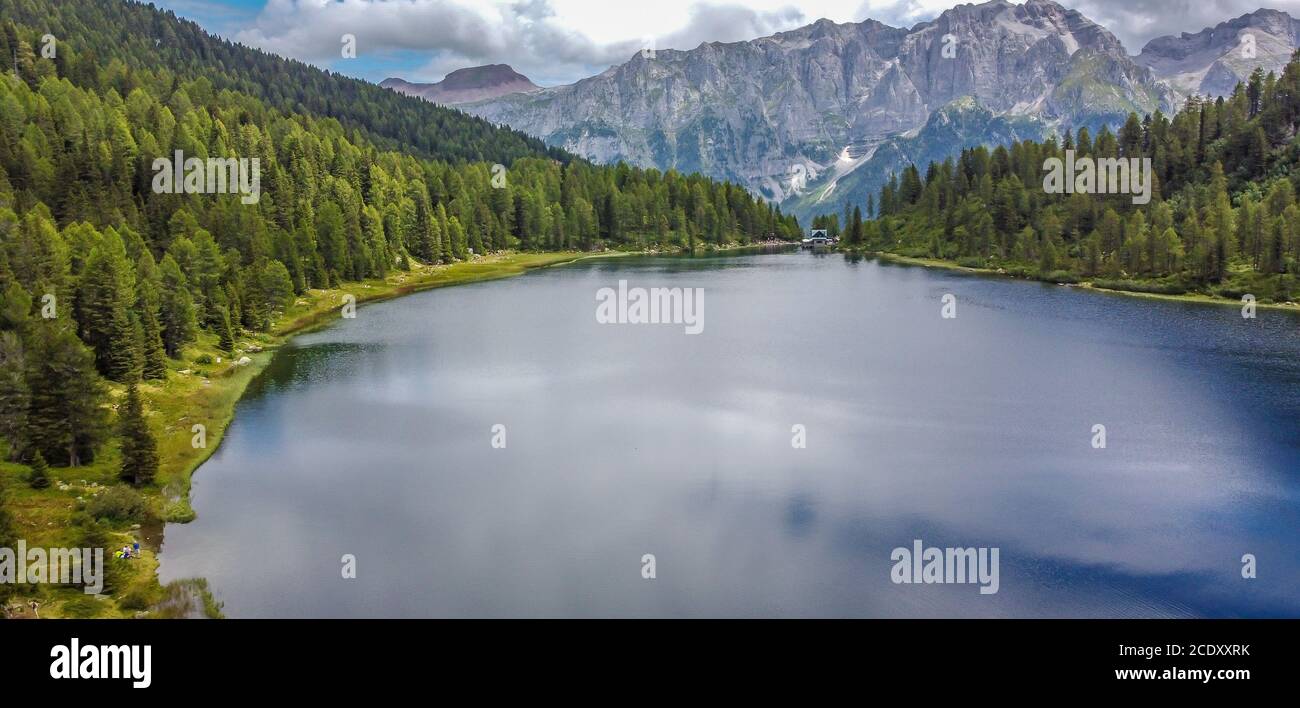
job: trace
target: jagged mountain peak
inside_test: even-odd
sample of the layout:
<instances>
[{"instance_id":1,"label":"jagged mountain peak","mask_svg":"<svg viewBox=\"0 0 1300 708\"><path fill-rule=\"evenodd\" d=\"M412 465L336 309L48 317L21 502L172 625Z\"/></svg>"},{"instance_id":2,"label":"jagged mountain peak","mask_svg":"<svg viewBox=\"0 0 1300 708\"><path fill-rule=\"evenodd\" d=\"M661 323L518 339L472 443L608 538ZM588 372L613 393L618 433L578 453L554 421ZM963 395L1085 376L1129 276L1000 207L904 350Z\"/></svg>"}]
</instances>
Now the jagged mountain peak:
<instances>
[{"instance_id":1,"label":"jagged mountain peak","mask_svg":"<svg viewBox=\"0 0 1300 708\"><path fill-rule=\"evenodd\" d=\"M1080 47L1120 55L1125 54L1122 44L1117 37L1079 12L1049 0L1031 0L1022 4L1015 4L1002 0L992 0L986 3L959 5L943 12L933 20L917 24L910 31L915 34L928 30L951 32L966 30L978 30L985 34L990 30L1005 36L1022 36L1032 43L1054 36L1061 38L1071 54Z\"/></svg>"}]
</instances>

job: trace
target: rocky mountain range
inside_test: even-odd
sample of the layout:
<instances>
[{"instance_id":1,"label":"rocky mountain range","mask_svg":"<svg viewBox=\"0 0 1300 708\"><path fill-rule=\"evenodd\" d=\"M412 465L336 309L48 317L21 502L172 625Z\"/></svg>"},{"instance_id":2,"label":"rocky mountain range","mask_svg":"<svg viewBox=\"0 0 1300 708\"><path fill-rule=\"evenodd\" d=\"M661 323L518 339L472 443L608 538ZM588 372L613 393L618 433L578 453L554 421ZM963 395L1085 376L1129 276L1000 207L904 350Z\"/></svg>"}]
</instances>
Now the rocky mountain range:
<instances>
[{"instance_id":1,"label":"rocky mountain range","mask_svg":"<svg viewBox=\"0 0 1300 708\"><path fill-rule=\"evenodd\" d=\"M1280 72L1300 43L1300 22L1277 10L1262 9L1192 34L1160 37L1149 42L1135 60L1182 94L1195 93L1210 96L1221 96L1230 94L1238 82L1245 81L1257 66L1267 71Z\"/></svg>"},{"instance_id":2,"label":"rocky mountain range","mask_svg":"<svg viewBox=\"0 0 1300 708\"><path fill-rule=\"evenodd\" d=\"M1138 56L1131 56L1112 33L1076 11L1049 0L1030 0L1021 5L995 0L977 5L960 5L908 30L873 21L839 24L824 19L798 29L745 42L701 44L697 49L642 52L602 73L570 85L508 93L458 105L459 109L523 131L597 162L626 162L734 180L805 220L813 214L841 211L845 202L861 204L906 164L941 160L969 146L1045 136L1063 129L1121 123L1129 112L1173 111L1191 92L1224 94L1258 65L1278 70L1297 44L1297 22L1284 13L1264 9L1198 33L1152 40Z\"/></svg>"},{"instance_id":3,"label":"rocky mountain range","mask_svg":"<svg viewBox=\"0 0 1300 708\"><path fill-rule=\"evenodd\" d=\"M489 100L515 94L539 90L539 86L507 65L496 64L462 69L450 73L442 81L434 83L413 83L397 78L386 79L380 85L404 94L418 97L442 105L452 105Z\"/></svg>"}]
</instances>

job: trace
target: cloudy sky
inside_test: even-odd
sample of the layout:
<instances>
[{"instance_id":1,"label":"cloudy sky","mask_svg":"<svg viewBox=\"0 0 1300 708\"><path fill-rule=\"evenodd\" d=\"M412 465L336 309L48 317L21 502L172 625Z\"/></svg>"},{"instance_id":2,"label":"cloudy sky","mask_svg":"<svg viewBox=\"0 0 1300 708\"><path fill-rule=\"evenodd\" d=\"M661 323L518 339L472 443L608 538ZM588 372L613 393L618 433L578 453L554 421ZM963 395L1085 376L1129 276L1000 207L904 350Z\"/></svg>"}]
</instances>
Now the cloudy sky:
<instances>
[{"instance_id":1,"label":"cloudy sky","mask_svg":"<svg viewBox=\"0 0 1300 708\"><path fill-rule=\"evenodd\" d=\"M928 20L957 3L953 0L152 0L228 38L375 82L393 75L416 81L436 81L455 68L505 62L543 86L569 83L622 62L642 47L690 49L706 41L742 41L807 24L823 17L842 23L872 18L900 28ZM1067 0L1061 4L1077 9L1115 33L1134 54L1152 37L1200 29L1259 8L1264 0ZM356 36L357 59L341 59L341 36ZM1275 0L1262 5L1288 11L1300 18L1300 0Z\"/></svg>"}]
</instances>

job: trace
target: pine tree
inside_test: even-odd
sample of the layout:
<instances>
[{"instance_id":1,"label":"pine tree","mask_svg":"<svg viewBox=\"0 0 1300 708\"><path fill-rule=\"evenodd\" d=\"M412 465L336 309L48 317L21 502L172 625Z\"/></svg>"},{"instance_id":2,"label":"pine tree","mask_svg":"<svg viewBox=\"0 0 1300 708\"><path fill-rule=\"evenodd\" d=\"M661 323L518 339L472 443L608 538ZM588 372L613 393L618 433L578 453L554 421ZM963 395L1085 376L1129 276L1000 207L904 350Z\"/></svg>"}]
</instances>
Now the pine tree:
<instances>
[{"instance_id":1,"label":"pine tree","mask_svg":"<svg viewBox=\"0 0 1300 708\"><path fill-rule=\"evenodd\" d=\"M144 379L153 380L165 379L167 374L166 359L160 326L157 317L152 308L146 306L141 308L140 324L141 340L141 346L143 353L143 369L142 374Z\"/></svg>"},{"instance_id":2,"label":"pine tree","mask_svg":"<svg viewBox=\"0 0 1300 708\"><path fill-rule=\"evenodd\" d=\"M138 380L142 362L141 350L131 322L130 312L134 302L134 282L133 269L129 267L121 240L114 231L109 230L102 237L102 242L91 251L78 289L76 309L81 332L81 339L94 350L97 369L107 378L121 382Z\"/></svg>"},{"instance_id":3,"label":"pine tree","mask_svg":"<svg viewBox=\"0 0 1300 708\"><path fill-rule=\"evenodd\" d=\"M292 283L287 270L282 263L276 260L269 260L258 270L256 286L265 310L266 320L262 327L269 327L277 316L283 314L293 302Z\"/></svg>"},{"instance_id":4,"label":"pine tree","mask_svg":"<svg viewBox=\"0 0 1300 708\"><path fill-rule=\"evenodd\" d=\"M16 332L1 332L0 337L0 437L8 443L8 459L17 460L23 455L29 445L28 416L31 399L30 390L27 382L25 357L21 340Z\"/></svg>"},{"instance_id":5,"label":"pine tree","mask_svg":"<svg viewBox=\"0 0 1300 708\"><path fill-rule=\"evenodd\" d=\"M162 287L160 294L160 323L162 327L162 340L166 354L174 360L180 357L182 347L195 339L196 320L193 301L188 286L188 282L178 263L169 252L163 259L159 266Z\"/></svg>"},{"instance_id":6,"label":"pine tree","mask_svg":"<svg viewBox=\"0 0 1300 708\"><path fill-rule=\"evenodd\" d=\"M448 232L447 236L449 241L451 254L452 258L460 260L465 259L467 255L466 248L466 235L460 221L457 217L453 216L448 219Z\"/></svg>"},{"instance_id":7,"label":"pine tree","mask_svg":"<svg viewBox=\"0 0 1300 708\"><path fill-rule=\"evenodd\" d=\"M242 319L242 309L240 297L234 283L227 283L226 290L227 294L228 312L232 326L237 329Z\"/></svg>"},{"instance_id":8,"label":"pine tree","mask_svg":"<svg viewBox=\"0 0 1300 708\"><path fill-rule=\"evenodd\" d=\"M28 479L30 487L34 489L44 489L50 487L50 481L48 475L48 465L43 455L38 450L34 455L30 467L30 471Z\"/></svg>"},{"instance_id":9,"label":"pine tree","mask_svg":"<svg viewBox=\"0 0 1300 708\"><path fill-rule=\"evenodd\" d=\"M32 299L30 295L22 285L15 280L11 280L8 285L0 295L0 330L14 330L20 332L25 329L31 313ZM6 276L4 269L0 269L0 276ZM0 251L0 257L3 257L3 251Z\"/></svg>"},{"instance_id":10,"label":"pine tree","mask_svg":"<svg viewBox=\"0 0 1300 708\"><path fill-rule=\"evenodd\" d=\"M221 322L217 326L219 338L219 348L226 353L233 355L235 344L234 333L228 309L222 308L220 311Z\"/></svg>"},{"instance_id":11,"label":"pine tree","mask_svg":"<svg viewBox=\"0 0 1300 708\"><path fill-rule=\"evenodd\" d=\"M434 247L434 258L435 262L450 263L452 257L449 231L448 218L444 204L439 202L435 211L435 227L434 232L436 240Z\"/></svg>"},{"instance_id":12,"label":"pine tree","mask_svg":"<svg viewBox=\"0 0 1300 708\"><path fill-rule=\"evenodd\" d=\"M146 420L138 390L134 383L127 388L127 397L119 412L119 433L121 437L121 467L119 476L123 481L138 487L152 482L157 473L159 463L156 443Z\"/></svg>"},{"instance_id":13,"label":"pine tree","mask_svg":"<svg viewBox=\"0 0 1300 708\"><path fill-rule=\"evenodd\" d=\"M96 450L109 433L102 405L105 399L104 387L95 369L94 355L77 337L68 323L55 320L42 323L34 328L27 357L27 379L31 394L28 422L29 442L48 459L75 466L92 461Z\"/></svg>"}]
</instances>

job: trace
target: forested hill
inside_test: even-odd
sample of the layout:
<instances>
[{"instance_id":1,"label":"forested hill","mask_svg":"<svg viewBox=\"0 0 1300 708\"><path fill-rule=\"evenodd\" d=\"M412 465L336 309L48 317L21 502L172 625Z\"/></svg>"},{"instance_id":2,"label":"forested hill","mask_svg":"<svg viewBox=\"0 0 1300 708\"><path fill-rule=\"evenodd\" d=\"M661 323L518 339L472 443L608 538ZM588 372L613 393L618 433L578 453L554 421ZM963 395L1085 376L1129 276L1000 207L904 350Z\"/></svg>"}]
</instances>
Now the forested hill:
<instances>
[{"instance_id":1,"label":"forested hill","mask_svg":"<svg viewBox=\"0 0 1300 708\"><path fill-rule=\"evenodd\" d=\"M849 213L846 241L866 248L946 260L1060 282L1089 281L1105 287L1172 294L1195 292L1237 298L1250 294L1262 301L1287 301L1300 297L1300 202L1300 141L1300 61L1293 57L1280 76L1258 70L1227 97L1210 100L1193 96L1172 119L1158 112L1143 118L1132 114L1117 135L1104 128L1094 137L1085 128L1056 140L1018 142L992 150L982 147L964 150L959 159L907 168L882 190L875 220L857 224ZM1076 158L1150 160L1153 182L1149 204L1135 204L1132 194L1049 193L1044 184L1046 160L1064 159L1068 151Z\"/></svg>"},{"instance_id":2,"label":"forested hill","mask_svg":"<svg viewBox=\"0 0 1300 708\"><path fill-rule=\"evenodd\" d=\"M523 156L546 156L567 161L570 155L516 131L494 126L487 121L422 101L409 99L372 84L329 72L212 36L197 25L153 6L125 0L0 0L0 18L54 36L62 45L54 61L59 73L77 86L91 87L100 71L107 68L111 85L124 97L135 87L134 71L163 69L179 83L206 77L215 92L228 90L257 98L267 106L288 114L304 113L337 119L347 131L361 130L381 148L406 150L422 156L451 161L482 161L505 164ZM14 56L13 35L0 38L0 67L10 72Z\"/></svg>"},{"instance_id":3,"label":"forested hill","mask_svg":"<svg viewBox=\"0 0 1300 708\"><path fill-rule=\"evenodd\" d=\"M746 242L769 234L796 237L798 224L737 186L697 176L554 159L534 141L420 101L211 38L194 25L145 6L114 0L0 0L0 380L0 438L9 459L67 464L86 463L114 438L106 426L102 378L123 384L165 379L199 337L233 355L241 330L263 331L303 292L378 277L419 264L451 263L506 249L564 250ZM255 175L259 189L234 193L236 167L243 179ZM172 168L159 166L180 151L184 159L171 182ZM136 470L123 477L144 485L151 474Z\"/></svg>"}]
</instances>

